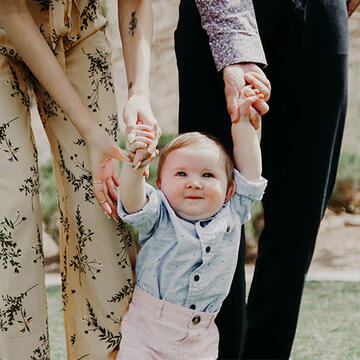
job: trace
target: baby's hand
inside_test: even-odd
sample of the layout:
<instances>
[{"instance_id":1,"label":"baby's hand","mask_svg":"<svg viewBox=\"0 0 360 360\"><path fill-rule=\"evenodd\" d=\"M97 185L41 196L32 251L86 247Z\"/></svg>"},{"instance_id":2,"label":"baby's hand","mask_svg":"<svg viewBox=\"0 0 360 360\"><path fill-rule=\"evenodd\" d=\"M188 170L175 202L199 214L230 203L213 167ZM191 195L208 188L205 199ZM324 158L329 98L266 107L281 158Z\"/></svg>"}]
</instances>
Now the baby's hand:
<instances>
[{"instance_id":1,"label":"baby's hand","mask_svg":"<svg viewBox=\"0 0 360 360\"><path fill-rule=\"evenodd\" d=\"M128 164L132 166L136 169L141 166L144 167L151 162L156 155L157 155L158 151L155 147L154 140L155 142L155 135L152 130L150 126L144 124L138 123L135 129L135 135L134 131L127 136L126 146L126 150L129 156L131 163Z\"/></svg>"},{"instance_id":2,"label":"baby's hand","mask_svg":"<svg viewBox=\"0 0 360 360\"><path fill-rule=\"evenodd\" d=\"M258 89L253 89L252 86L248 85L242 89L239 100L239 109L240 115L238 120L237 121L245 122L249 122L249 120L255 129L259 128L259 124L255 124L251 121L250 116L252 110L252 106L258 99L262 99L264 97L263 96Z\"/></svg>"}]
</instances>

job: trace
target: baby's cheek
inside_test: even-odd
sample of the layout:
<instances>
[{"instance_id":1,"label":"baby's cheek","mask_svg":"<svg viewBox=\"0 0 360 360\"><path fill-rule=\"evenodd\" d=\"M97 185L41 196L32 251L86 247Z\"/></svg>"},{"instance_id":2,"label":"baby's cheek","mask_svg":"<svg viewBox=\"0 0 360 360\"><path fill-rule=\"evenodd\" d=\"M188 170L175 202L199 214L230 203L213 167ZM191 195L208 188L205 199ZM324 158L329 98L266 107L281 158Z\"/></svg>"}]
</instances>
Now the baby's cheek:
<instances>
[{"instance_id":1,"label":"baby's cheek","mask_svg":"<svg viewBox=\"0 0 360 360\"><path fill-rule=\"evenodd\" d=\"M219 203L223 203L226 195L223 190L219 187L215 187L217 188L213 188L209 193L209 200L215 205L217 205Z\"/></svg>"}]
</instances>

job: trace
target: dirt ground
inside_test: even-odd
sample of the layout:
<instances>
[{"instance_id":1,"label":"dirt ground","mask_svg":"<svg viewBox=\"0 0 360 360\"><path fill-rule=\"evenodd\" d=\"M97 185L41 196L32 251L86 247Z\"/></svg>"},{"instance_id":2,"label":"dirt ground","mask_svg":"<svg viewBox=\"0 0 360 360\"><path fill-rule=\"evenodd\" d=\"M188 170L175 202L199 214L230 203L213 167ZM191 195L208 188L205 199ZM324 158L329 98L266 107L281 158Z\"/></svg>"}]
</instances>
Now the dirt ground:
<instances>
[{"instance_id":1,"label":"dirt ground","mask_svg":"<svg viewBox=\"0 0 360 360\"><path fill-rule=\"evenodd\" d=\"M311 271L360 271L360 215L352 215L344 213L339 215L334 214L329 208L321 225L310 270Z\"/></svg>"}]
</instances>

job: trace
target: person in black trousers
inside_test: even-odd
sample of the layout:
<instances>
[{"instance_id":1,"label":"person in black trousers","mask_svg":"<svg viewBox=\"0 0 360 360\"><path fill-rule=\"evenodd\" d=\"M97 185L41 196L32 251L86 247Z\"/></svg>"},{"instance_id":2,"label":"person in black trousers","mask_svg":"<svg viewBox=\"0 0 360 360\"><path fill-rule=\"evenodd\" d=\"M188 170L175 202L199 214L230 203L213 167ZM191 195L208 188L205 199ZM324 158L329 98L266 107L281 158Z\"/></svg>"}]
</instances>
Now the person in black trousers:
<instances>
[{"instance_id":1,"label":"person in black trousers","mask_svg":"<svg viewBox=\"0 0 360 360\"><path fill-rule=\"evenodd\" d=\"M264 71L271 83L272 93L269 103L270 111L264 117L261 142L263 162L263 175L269 182L263 201L265 226L260 238L255 271L246 309L245 304L245 284L244 269L239 265L231 289L217 318L220 335L219 359L289 359L296 328L305 277L313 254L317 232L335 181L343 131L347 99L347 68L348 46L347 10L345 0L253 0L256 18L268 65ZM230 127L231 123L224 94L224 84L221 72L217 71L209 45L208 35L203 28L194 0L182 0L180 4L179 22L175 34L175 46L179 75L179 132L192 131L204 131L215 135L221 139L227 147L231 148ZM350 0L347 5L352 12L359 2ZM245 257L245 246L242 240L239 256Z\"/></svg>"}]
</instances>

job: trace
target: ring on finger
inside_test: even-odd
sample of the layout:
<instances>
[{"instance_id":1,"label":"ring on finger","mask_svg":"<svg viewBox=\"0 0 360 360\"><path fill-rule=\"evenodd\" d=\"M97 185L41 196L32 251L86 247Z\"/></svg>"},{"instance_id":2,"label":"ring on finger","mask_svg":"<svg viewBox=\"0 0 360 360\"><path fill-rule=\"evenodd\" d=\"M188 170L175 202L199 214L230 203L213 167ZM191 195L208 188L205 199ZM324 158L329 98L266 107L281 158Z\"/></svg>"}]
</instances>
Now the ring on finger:
<instances>
[{"instance_id":1,"label":"ring on finger","mask_svg":"<svg viewBox=\"0 0 360 360\"><path fill-rule=\"evenodd\" d=\"M99 202L100 205L108 201L106 199Z\"/></svg>"},{"instance_id":2,"label":"ring on finger","mask_svg":"<svg viewBox=\"0 0 360 360\"><path fill-rule=\"evenodd\" d=\"M104 182L101 180L93 180L92 183L95 184L101 184Z\"/></svg>"}]
</instances>

